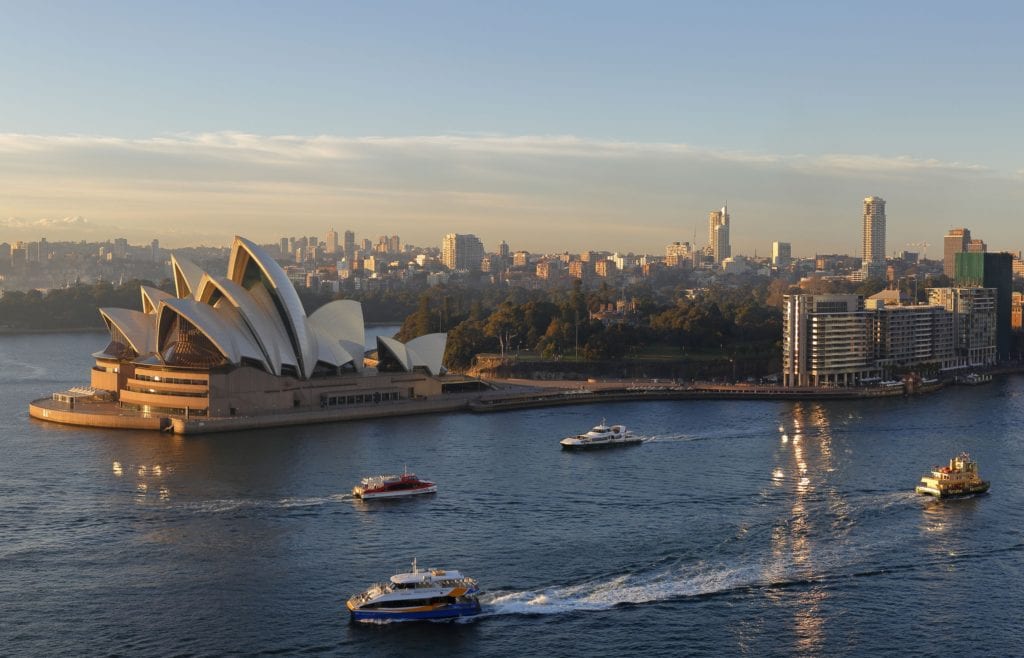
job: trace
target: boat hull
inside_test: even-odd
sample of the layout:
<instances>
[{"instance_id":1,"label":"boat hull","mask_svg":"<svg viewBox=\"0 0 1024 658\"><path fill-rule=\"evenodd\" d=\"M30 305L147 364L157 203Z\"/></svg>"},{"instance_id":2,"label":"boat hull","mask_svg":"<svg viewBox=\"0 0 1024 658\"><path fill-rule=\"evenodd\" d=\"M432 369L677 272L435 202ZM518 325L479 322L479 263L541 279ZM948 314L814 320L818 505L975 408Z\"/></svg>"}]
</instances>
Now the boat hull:
<instances>
[{"instance_id":1,"label":"boat hull","mask_svg":"<svg viewBox=\"0 0 1024 658\"><path fill-rule=\"evenodd\" d=\"M620 440L584 443L560 443L563 450L585 450L640 445L643 441L640 439L628 439L624 440Z\"/></svg>"},{"instance_id":2,"label":"boat hull","mask_svg":"<svg viewBox=\"0 0 1024 658\"><path fill-rule=\"evenodd\" d=\"M942 490L927 486L919 485L915 488L916 493L934 496L937 498L950 498L961 497L985 493L989 490L990 485L987 481L980 484L946 489Z\"/></svg>"},{"instance_id":3,"label":"boat hull","mask_svg":"<svg viewBox=\"0 0 1024 658\"><path fill-rule=\"evenodd\" d=\"M384 492L361 492L354 489L353 494L356 498L366 500L407 497L438 492L436 485L419 489Z\"/></svg>"},{"instance_id":4,"label":"boat hull","mask_svg":"<svg viewBox=\"0 0 1024 658\"><path fill-rule=\"evenodd\" d=\"M477 615L482 611L479 602L475 601L405 608L350 609L352 620L358 622L376 622L430 620L446 619Z\"/></svg>"}]
</instances>

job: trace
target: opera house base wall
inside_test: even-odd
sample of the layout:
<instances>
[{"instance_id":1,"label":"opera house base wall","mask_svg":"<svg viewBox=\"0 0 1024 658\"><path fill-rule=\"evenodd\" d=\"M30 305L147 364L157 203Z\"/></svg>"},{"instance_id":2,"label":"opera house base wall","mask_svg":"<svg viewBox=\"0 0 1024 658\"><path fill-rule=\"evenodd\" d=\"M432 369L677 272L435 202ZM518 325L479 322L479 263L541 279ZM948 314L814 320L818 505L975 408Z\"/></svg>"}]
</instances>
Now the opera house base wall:
<instances>
[{"instance_id":1,"label":"opera house base wall","mask_svg":"<svg viewBox=\"0 0 1024 658\"><path fill-rule=\"evenodd\" d=\"M445 396L441 398L411 400L383 403L370 407L285 413L266 415L187 419L178 417L171 419L171 430L176 434L192 435L222 432L253 430L300 425L371 419L389 417L468 410L470 401L476 397L456 396Z\"/></svg>"},{"instance_id":2,"label":"opera house base wall","mask_svg":"<svg viewBox=\"0 0 1024 658\"><path fill-rule=\"evenodd\" d=\"M130 414L123 411L113 402L80 403L74 407L69 407L50 398L42 398L29 404L29 413L32 418L52 422L71 425L113 429L164 430L170 428L171 422L169 417L150 414Z\"/></svg>"},{"instance_id":3,"label":"opera house base wall","mask_svg":"<svg viewBox=\"0 0 1024 658\"><path fill-rule=\"evenodd\" d=\"M72 408L48 398L33 401L29 407L30 416L40 420L71 425L111 429L160 430L189 435L347 421L467 410L471 401L478 396L454 394L429 398L381 402L370 405L253 415L249 416L183 418L179 416L133 413L122 410L115 402L102 402L78 403Z\"/></svg>"}]
</instances>

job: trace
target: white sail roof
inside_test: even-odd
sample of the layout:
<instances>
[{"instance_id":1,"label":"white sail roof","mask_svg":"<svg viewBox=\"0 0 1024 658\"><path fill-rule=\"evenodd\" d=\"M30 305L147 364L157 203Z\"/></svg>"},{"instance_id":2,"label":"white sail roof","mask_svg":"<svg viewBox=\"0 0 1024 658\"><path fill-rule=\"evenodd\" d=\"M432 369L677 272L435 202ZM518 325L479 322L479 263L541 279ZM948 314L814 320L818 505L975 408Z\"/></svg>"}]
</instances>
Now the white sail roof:
<instances>
[{"instance_id":1,"label":"white sail roof","mask_svg":"<svg viewBox=\"0 0 1024 658\"><path fill-rule=\"evenodd\" d=\"M176 294L177 298L185 298L197 295L199 283L204 273L203 270L193 263L183 258L179 258L172 254L171 259L172 271Z\"/></svg>"},{"instance_id":2,"label":"white sail roof","mask_svg":"<svg viewBox=\"0 0 1024 658\"><path fill-rule=\"evenodd\" d=\"M109 328L116 328L139 356L168 355L172 318L177 315L186 320L232 365L242 365L245 360L276 375L293 374L302 379L310 378L319 364L337 368L350 366L362 371L365 348L365 330L361 305L353 300L338 300L328 303L307 317L298 294L282 268L265 250L244 238L236 237L232 246L227 277L211 276L189 261L172 255L171 259L175 296L148 285L141 288L142 312L123 309L103 308L100 312ZM429 334L404 344L391 338L378 337L378 349L383 353L392 354L403 369L408 371L421 367L434 374L442 373L446 334Z\"/></svg>"},{"instance_id":3,"label":"white sail roof","mask_svg":"<svg viewBox=\"0 0 1024 658\"><path fill-rule=\"evenodd\" d=\"M273 297L282 317L283 322L298 361L299 370L302 377L307 378L311 375L314 367L316 350L306 326L306 313L292 283L287 277L283 269L259 246L244 238L236 236L232 246L228 269L228 278L247 289L262 283Z\"/></svg>"},{"instance_id":4,"label":"white sail roof","mask_svg":"<svg viewBox=\"0 0 1024 658\"><path fill-rule=\"evenodd\" d=\"M154 353L156 349L155 328L152 317L144 313L128 309L114 308L100 308L99 312L107 324L116 327L129 343L131 347L138 355L142 356Z\"/></svg>"},{"instance_id":5,"label":"white sail roof","mask_svg":"<svg viewBox=\"0 0 1024 658\"><path fill-rule=\"evenodd\" d=\"M157 327L165 327L165 313L175 313L185 318L213 344L230 363L240 364L243 358L252 359L268 367L259 348L252 337L239 320L237 312L233 314L223 309L217 309L190 299L168 299L162 301L157 312ZM166 335L159 335L158 340L158 348L161 353L165 350Z\"/></svg>"},{"instance_id":6,"label":"white sail roof","mask_svg":"<svg viewBox=\"0 0 1024 658\"><path fill-rule=\"evenodd\" d=\"M217 307L222 304L227 303L234 307L238 312L263 353L265 360L273 374L280 375L282 363L286 363L297 367L297 362L285 329L279 316L271 303L267 306L259 304L255 296L230 279L204 274L199 286L198 300L203 303Z\"/></svg>"},{"instance_id":7,"label":"white sail roof","mask_svg":"<svg viewBox=\"0 0 1024 658\"><path fill-rule=\"evenodd\" d=\"M142 300L143 313L150 314L155 314L157 308L161 300L174 297L163 290L148 286L141 286L140 289Z\"/></svg>"}]
</instances>

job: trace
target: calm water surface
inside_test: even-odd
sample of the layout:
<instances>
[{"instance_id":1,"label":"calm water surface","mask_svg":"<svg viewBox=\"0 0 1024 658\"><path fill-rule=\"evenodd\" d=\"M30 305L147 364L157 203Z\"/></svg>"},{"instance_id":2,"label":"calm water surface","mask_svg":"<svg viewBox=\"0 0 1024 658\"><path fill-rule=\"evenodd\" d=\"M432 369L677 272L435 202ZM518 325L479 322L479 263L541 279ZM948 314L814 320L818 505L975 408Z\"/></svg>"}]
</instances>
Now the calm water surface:
<instances>
[{"instance_id":1,"label":"calm water surface","mask_svg":"<svg viewBox=\"0 0 1024 658\"><path fill-rule=\"evenodd\" d=\"M978 387L951 389L927 398L856 403L692 402L631 403L481 415L438 415L188 438L141 432L78 429L31 421L27 401L87 381L90 353L102 348L103 335L0 336L0 655L151 655L282 654L562 656L641 654L702 655L1024 654L1020 623L1024 606L1024 377ZM352 626L342 608L346 596L405 567L414 556L422 566L458 568L477 578L485 590L485 614L466 622ZM922 473L961 449L970 449L993 484L990 495L947 503L914 496L911 490ZM369 504L352 500L347 492L363 475L400 470L405 466L440 483L437 496ZM559 452L557 441L602 419L625 423L652 440L640 447L581 454Z\"/></svg>"}]
</instances>

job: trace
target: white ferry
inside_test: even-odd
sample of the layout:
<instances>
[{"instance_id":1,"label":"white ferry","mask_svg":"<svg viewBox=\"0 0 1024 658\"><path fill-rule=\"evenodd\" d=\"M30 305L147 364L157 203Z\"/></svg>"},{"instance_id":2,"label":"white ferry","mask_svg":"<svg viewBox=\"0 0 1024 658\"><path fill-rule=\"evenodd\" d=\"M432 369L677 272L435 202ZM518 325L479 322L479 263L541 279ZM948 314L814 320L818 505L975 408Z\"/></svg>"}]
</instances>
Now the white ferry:
<instances>
[{"instance_id":1,"label":"white ferry","mask_svg":"<svg viewBox=\"0 0 1024 658\"><path fill-rule=\"evenodd\" d=\"M414 558L411 572L392 575L388 583L374 584L364 591L351 597L346 604L354 621L365 622L399 621L452 618L479 614L481 608L477 596L480 590L475 581L456 570L435 569L419 570Z\"/></svg>"},{"instance_id":2,"label":"white ferry","mask_svg":"<svg viewBox=\"0 0 1024 658\"><path fill-rule=\"evenodd\" d=\"M622 424L608 426L604 419L600 424L594 427L584 434L568 437L559 441L563 449L585 449L642 444L642 439L636 436Z\"/></svg>"},{"instance_id":3,"label":"white ferry","mask_svg":"<svg viewBox=\"0 0 1024 658\"><path fill-rule=\"evenodd\" d=\"M354 487L352 493L354 497L365 500L402 497L437 492L437 485L433 482L422 480L406 469L402 475L381 475L362 478L360 484Z\"/></svg>"}]
</instances>

